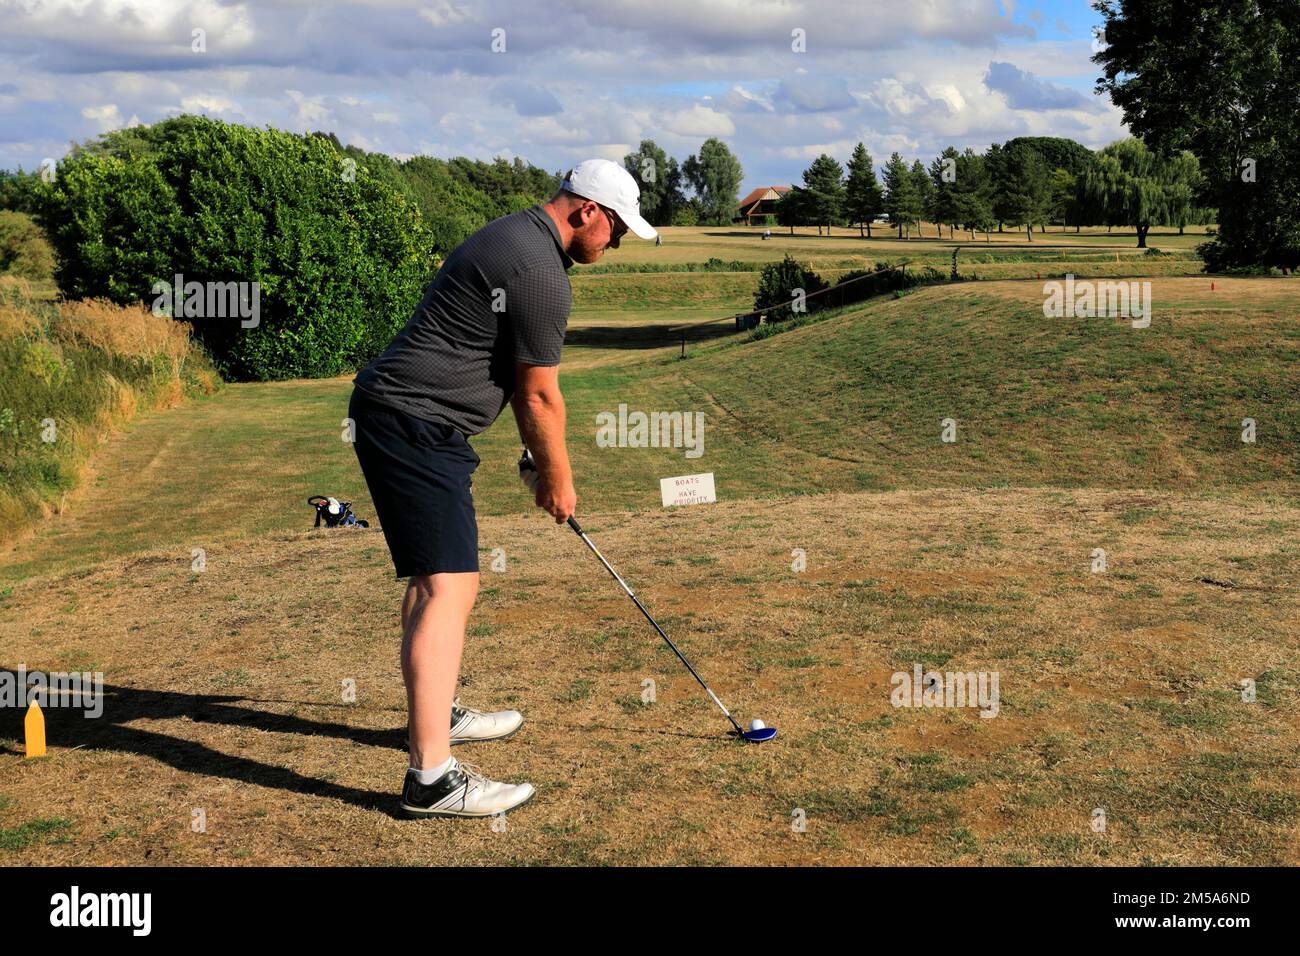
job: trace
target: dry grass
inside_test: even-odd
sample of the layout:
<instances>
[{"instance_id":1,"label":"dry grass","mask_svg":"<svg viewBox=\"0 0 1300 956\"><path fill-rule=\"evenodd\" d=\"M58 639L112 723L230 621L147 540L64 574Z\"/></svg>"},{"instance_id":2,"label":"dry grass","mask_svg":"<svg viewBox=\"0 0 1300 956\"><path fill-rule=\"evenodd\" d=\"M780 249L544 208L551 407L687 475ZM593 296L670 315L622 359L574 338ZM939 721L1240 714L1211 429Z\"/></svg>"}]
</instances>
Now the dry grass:
<instances>
[{"instance_id":1,"label":"dry grass","mask_svg":"<svg viewBox=\"0 0 1300 956\"><path fill-rule=\"evenodd\" d=\"M534 515L483 519L481 547L506 549L507 572L486 571L466 650L463 693L475 705L518 706L528 723L512 742L459 749L459 755L507 779L532 779L540 795L499 833L482 823L399 821L391 811L403 768L403 696L396 654L396 585L378 532L276 534L211 548L205 573L191 573L188 550L137 555L17 583L0 607L0 639L7 667L102 670L111 689L104 718L94 721L51 710L49 759L25 763L13 742L0 757L0 832L58 818L71 823L2 855L11 864L569 863L896 864L1300 864L1300 737L1297 562L1300 507L1270 496L1192 497L1141 491L935 491L830 495L631 515L588 515L592 536L741 719L760 715L782 731L775 743L750 748L725 739L723 721L574 536ZM999 671L1002 712L991 720L970 711L893 709L889 675L919 662L943 670ZM657 681L658 702L645 708L638 699L646 677ZM1094 547L1107 549L1109 571L1089 573ZM357 704L341 703L342 680L356 680ZM208 832L190 831L192 809L206 810ZM1241 700L1241 679L1258 681L1258 701ZM1093 808L1107 810L1106 833L1090 830ZM807 812L807 833L791 832L793 809ZM807 571L791 571L794 547L807 550Z\"/></svg>"},{"instance_id":2,"label":"dry grass","mask_svg":"<svg viewBox=\"0 0 1300 956\"><path fill-rule=\"evenodd\" d=\"M0 544L22 543L31 524L63 509L66 498L80 487L88 457L116 430L134 419L141 409L170 408L180 403L186 394L212 394L219 382L209 360L191 340L189 325L153 315L142 306L120 307L104 300L47 302L38 300L30 283L10 278L0 282L0 401ZM42 438L51 421L57 426L54 441Z\"/></svg>"},{"instance_id":3,"label":"dry grass","mask_svg":"<svg viewBox=\"0 0 1300 956\"><path fill-rule=\"evenodd\" d=\"M0 279L0 339L30 335L40 332L41 324L35 312L28 306L32 299L32 286L27 280L15 276L3 275Z\"/></svg>"},{"instance_id":4,"label":"dry grass","mask_svg":"<svg viewBox=\"0 0 1300 956\"><path fill-rule=\"evenodd\" d=\"M52 331L60 341L96 348L108 354L132 358L147 358L163 355L176 363L182 362L192 349L190 325L165 316L155 316L142 305L123 306L101 299L59 302L57 319L52 325Z\"/></svg>"}]
</instances>

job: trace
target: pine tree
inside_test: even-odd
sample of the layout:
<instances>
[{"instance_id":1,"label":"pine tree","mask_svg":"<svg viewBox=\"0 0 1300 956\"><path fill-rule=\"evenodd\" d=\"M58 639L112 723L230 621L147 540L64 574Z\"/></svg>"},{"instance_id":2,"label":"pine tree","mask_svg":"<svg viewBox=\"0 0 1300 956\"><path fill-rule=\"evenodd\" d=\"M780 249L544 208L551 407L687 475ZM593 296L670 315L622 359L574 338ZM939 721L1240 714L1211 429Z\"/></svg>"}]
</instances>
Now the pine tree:
<instances>
[{"instance_id":1,"label":"pine tree","mask_svg":"<svg viewBox=\"0 0 1300 956\"><path fill-rule=\"evenodd\" d=\"M977 154L968 147L957 160L957 173L955 199L957 219L975 240L975 230L985 231L988 241L988 233L995 221L992 209L993 186L985 157Z\"/></svg>"},{"instance_id":2,"label":"pine tree","mask_svg":"<svg viewBox=\"0 0 1300 956\"><path fill-rule=\"evenodd\" d=\"M996 181L995 211L1001 221L1026 225L1028 241L1032 241L1032 225L1043 221L1051 201L1051 178L1045 162L1038 152L1021 143L1002 151Z\"/></svg>"},{"instance_id":3,"label":"pine tree","mask_svg":"<svg viewBox=\"0 0 1300 956\"><path fill-rule=\"evenodd\" d=\"M919 159L914 161L910 171L915 193L915 198L912 210L918 229L918 237L922 236L921 221L933 204L933 185L925 168Z\"/></svg>"},{"instance_id":4,"label":"pine tree","mask_svg":"<svg viewBox=\"0 0 1300 956\"><path fill-rule=\"evenodd\" d=\"M810 212L820 231L821 224L825 223L829 234L831 224L842 221L845 192L842 166L829 155L821 154L803 174L803 178L810 206Z\"/></svg>"},{"instance_id":5,"label":"pine tree","mask_svg":"<svg viewBox=\"0 0 1300 956\"><path fill-rule=\"evenodd\" d=\"M956 178L959 156L957 150L951 146L944 149L941 155L934 160L929 169L929 175L933 188L930 207L926 212L937 225L946 224L950 225L950 237L958 219L957 208L957 185Z\"/></svg>"},{"instance_id":6,"label":"pine tree","mask_svg":"<svg viewBox=\"0 0 1300 956\"><path fill-rule=\"evenodd\" d=\"M793 187L777 201L775 211L778 223L790 228L790 234L794 235L795 226L806 224L810 216L810 204L807 190L799 187Z\"/></svg>"},{"instance_id":7,"label":"pine tree","mask_svg":"<svg viewBox=\"0 0 1300 956\"><path fill-rule=\"evenodd\" d=\"M845 193L845 213L850 224L858 223L861 235L865 223L867 237L871 237L871 225L884 209L884 193L877 179L872 158L861 142L856 146L849 162Z\"/></svg>"},{"instance_id":8,"label":"pine tree","mask_svg":"<svg viewBox=\"0 0 1300 956\"><path fill-rule=\"evenodd\" d=\"M897 152L893 152L882 172L886 194L885 209L891 226L897 227L899 238L903 238L903 226L914 221L914 213L917 200L915 185L910 170Z\"/></svg>"}]
</instances>

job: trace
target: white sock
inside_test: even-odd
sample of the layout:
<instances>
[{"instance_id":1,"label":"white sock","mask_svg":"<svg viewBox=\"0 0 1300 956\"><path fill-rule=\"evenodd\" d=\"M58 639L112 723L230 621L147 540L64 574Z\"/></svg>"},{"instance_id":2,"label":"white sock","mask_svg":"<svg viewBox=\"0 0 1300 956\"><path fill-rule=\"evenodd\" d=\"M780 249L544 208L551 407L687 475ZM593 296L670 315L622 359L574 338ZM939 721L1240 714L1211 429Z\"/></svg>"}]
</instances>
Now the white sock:
<instances>
[{"instance_id":1,"label":"white sock","mask_svg":"<svg viewBox=\"0 0 1300 956\"><path fill-rule=\"evenodd\" d=\"M435 782L456 765L456 761L454 757L449 757L445 762L434 768L430 769L426 769L410 768L410 772L416 774L419 782L423 785L429 785Z\"/></svg>"}]
</instances>

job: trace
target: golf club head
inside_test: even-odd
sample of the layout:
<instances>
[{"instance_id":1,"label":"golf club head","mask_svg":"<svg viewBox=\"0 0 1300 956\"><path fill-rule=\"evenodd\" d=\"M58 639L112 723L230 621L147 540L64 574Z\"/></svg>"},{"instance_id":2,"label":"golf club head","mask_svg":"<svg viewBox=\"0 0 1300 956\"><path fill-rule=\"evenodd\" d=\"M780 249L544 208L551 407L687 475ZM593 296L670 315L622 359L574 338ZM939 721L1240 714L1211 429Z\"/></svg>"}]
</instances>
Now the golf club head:
<instances>
[{"instance_id":1,"label":"golf club head","mask_svg":"<svg viewBox=\"0 0 1300 956\"><path fill-rule=\"evenodd\" d=\"M773 739L777 734L776 728L772 727L765 727L761 729L745 731L739 735L746 741L757 743L764 742Z\"/></svg>"}]
</instances>

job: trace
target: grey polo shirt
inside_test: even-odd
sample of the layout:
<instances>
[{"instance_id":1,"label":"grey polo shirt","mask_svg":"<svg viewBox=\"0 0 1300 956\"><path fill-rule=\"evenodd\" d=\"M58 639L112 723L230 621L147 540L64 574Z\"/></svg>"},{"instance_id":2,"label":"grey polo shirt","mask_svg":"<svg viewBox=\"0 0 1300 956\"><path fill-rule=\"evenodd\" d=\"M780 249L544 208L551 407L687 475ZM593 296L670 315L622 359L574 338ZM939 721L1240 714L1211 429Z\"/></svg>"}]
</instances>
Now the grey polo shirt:
<instances>
[{"instance_id":1,"label":"grey polo shirt","mask_svg":"<svg viewBox=\"0 0 1300 956\"><path fill-rule=\"evenodd\" d=\"M516 362L542 366L558 366L572 301L567 271L574 261L564 252L557 226L540 205L495 220L469 237L448 256L409 320L380 356L358 373L353 382L376 401L430 421L449 424L468 436L480 433L493 423L514 393Z\"/></svg>"}]
</instances>

